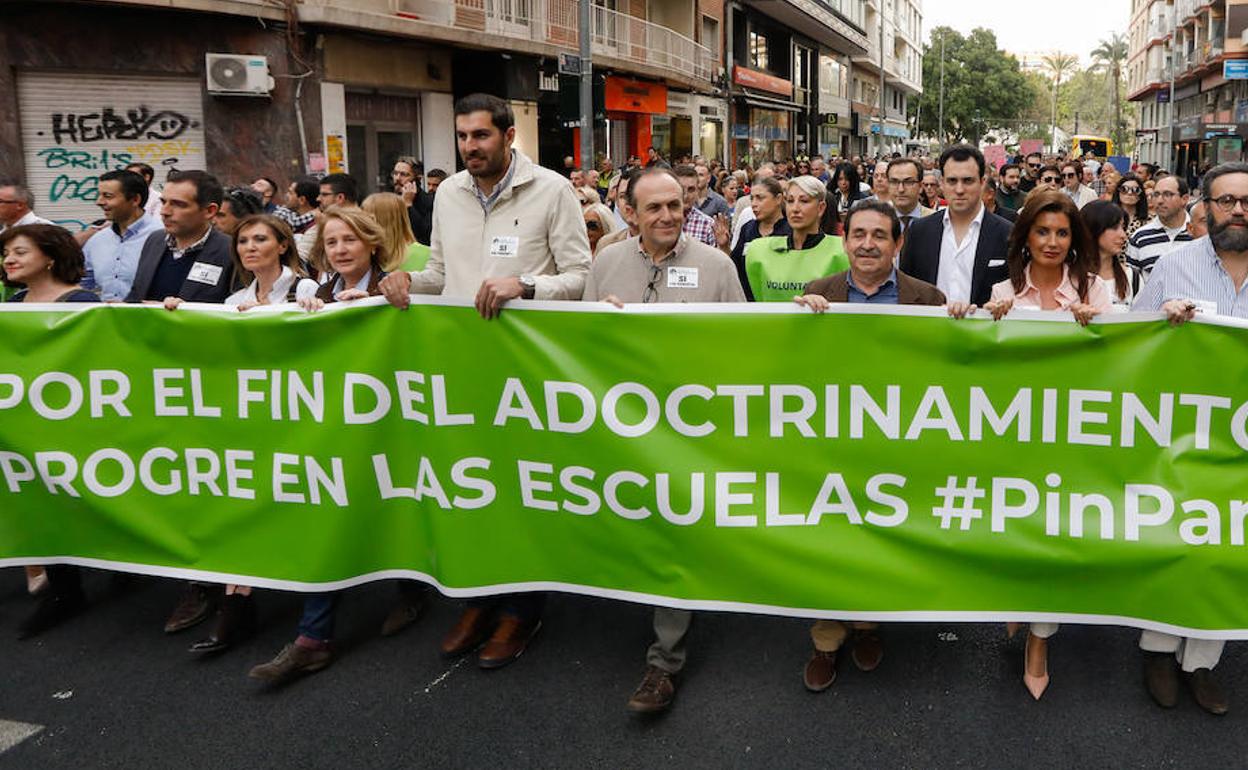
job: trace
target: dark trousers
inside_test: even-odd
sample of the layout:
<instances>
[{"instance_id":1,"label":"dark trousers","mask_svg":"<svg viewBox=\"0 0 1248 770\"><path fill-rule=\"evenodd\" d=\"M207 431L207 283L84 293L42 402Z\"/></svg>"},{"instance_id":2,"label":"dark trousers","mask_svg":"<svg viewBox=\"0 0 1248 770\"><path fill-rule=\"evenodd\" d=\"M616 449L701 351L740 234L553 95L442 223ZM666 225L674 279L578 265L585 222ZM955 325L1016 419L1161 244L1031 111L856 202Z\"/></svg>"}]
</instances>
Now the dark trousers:
<instances>
[{"instance_id":1,"label":"dark trousers","mask_svg":"<svg viewBox=\"0 0 1248 770\"><path fill-rule=\"evenodd\" d=\"M509 615L517 618L525 622L533 622L541 619L546 601L546 594L541 592L529 592L531 593L509 594L469 599L467 604L472 607L478 607L495 613L500 616Z\"/></svg>"},{"instance_id":2,"label":"dark trousers","mask_svg":"<svg viewBox=\"0 0 1248 770\"><path fill-rule=\"evenodd\" d=\"M300 635L318 642L329 643L333 637L337 606L342 592L318 593L309 594L305 597L302 614L299 622L298 629Z\"/></svg>"}]
</instances>

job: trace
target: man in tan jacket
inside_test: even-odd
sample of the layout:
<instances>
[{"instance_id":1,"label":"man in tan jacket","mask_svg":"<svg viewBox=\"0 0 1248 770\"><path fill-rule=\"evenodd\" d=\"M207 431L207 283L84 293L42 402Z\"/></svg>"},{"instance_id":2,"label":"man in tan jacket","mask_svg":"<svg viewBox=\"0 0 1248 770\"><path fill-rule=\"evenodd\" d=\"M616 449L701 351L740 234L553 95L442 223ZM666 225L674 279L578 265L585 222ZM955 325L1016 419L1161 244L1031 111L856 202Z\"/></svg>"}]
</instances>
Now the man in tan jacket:
<instances>
[{"instance_id":1,"label":"man in tan jacket","mask_svg":"<svg viewBox=\"0 0 1248 770\"><path fill-rule=\"evenodd\" d=\"M504 303L511 299L580 300L591 259L582 210L569 184L555 172L542 168L512 147L515 137L514 116L507 102L490 95L472 94L456 102L454 114L458 149L466 168L442 182L435 200L429 259L424 270L410 273L398 272L384 278L381 287L390 303L405 309L411 292L473 299L484 318L497 317Z\"/></svg>"},{"instance_id":2,"label":"man in tan jacket","mask_svg":"<svg viewBox=\"0 0 1248 770\"><path fill-rule=\"evenodd\" d=\"M472 94L457 101L454 111L458 151L467 169L443 180L435 197L429 260L423 271L391 273L379 285L388 301L401 309L409 306L411 292L472 300L484 319L497 318L503 305L511 299L581 300L592 257L580 204L566 180L556 173L540 167L512 147L515 138L514 115L506 101L486 94ZM540 627L545 594L535 592L471 600L455 626L444 637L440 651L449 658L479 649L478 666L489 669L503 667L520 656Z\"/></svg>"}]
</instances>

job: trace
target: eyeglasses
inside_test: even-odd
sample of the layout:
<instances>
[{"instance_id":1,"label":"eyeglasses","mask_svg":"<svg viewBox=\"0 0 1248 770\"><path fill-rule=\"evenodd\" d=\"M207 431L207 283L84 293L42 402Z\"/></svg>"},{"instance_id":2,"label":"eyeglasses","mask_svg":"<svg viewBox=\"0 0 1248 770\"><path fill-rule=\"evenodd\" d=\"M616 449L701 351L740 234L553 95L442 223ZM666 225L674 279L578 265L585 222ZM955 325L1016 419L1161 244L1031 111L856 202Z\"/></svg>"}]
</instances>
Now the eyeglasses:
<instances>
[{"instance_id":1,"label":"eyeglasses","mask_svg":"<svg viewBox=\"0 0 1248 770\"><path fill-rule=\"evenodd\" d=\"M1039 163L1030 163L1029 162L1028 167L1034 169L1038 169L1042 168L1043 164Z\"/></svg>"},{"instance_id":2,"label":"eyeglasses","mask_svg":"<svg viewBox=\"0 0 1248 770\"><path fill-rule=\"evenodd\" d=\"M1062 176L1064 178L1074 178L1079 175L1072 173L1063 173Z\"/></svg>"},{"instance_id":3,"label":"eyeglasses","mask_svg":"<svg viewBox=\"0 0 1248 770\"><path fill-rule=\"evenodd\" d=\"M1050 176L1046 176L1041 178L1040 182L1047 184L1054 184L1059 181L1057 177Z\"/></svg>"},{"instance_id":4,"label":"eyeglasses","mask_svg":"<svg viewBox=\"0 0 1248 770\"><path fill-rule=\"evenodd\" d=\"M651 274L649 282L643 295L642 302L645 303L656 302L658 297L657 284L662 275L662 267L656 264L651 264Z\"/></svg>"},{"instance_id":5,"label":"eyeglasses","mask_svg":"<svg viewBox=\"0 0 1248 770\"><path fill-rule=\"evenodd\" d=\"M1141 188L1134 186L1123 186L1118 188L1121 194L1128 194L1139 195L1141 192Z\"/></svg>"},{"instance_id":6,"label":"eyeglasses","mask_svg":"<svg viewBox=\"0 0 1248 770\"><path fill-rule=\"evenodd\" d=\"M1229 213L1233 212L1237 203L1242 207L1245 212L1248 212L1248 196L1239 197L1228 194L1212 199L1224 213Z\"/></svg>"}]
</instances>

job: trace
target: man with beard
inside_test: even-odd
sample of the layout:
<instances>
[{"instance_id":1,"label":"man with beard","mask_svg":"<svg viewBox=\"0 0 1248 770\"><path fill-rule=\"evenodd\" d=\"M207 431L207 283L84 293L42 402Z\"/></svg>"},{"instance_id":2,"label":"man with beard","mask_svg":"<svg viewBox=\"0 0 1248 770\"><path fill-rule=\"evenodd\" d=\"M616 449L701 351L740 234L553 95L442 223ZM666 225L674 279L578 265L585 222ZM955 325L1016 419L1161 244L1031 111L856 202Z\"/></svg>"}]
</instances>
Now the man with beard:
<instances>
[{"instance_id":1,"label":"man with beard","mask_svg":"<svg viewBox=\"0 0 1248 770\"><path fill-rule=\"evenodd\" d=\"M557 173L541 167L513 147L516 135L514 113L506 101L487 94L471 94L460 99L453 108L457 147L465 168L440 184L433 218L430 257L423 271L390 273L379 284L388 302L402 309L410 305L410 293L435 294L473 302L483 319L497 318L506 302L518 299L581 300L591 263L590 248L581 207L568 181ZM476 659L481 668L494 669L507 665L521 655L540 627L545 594L534 592L471 600L457 623L444 638L440 649L447 658L480 649Z\"/></svg>"},{"instance_id":2,"label":"man with beard","mask_svg":"<svg viewBox=\"0 0 1248 770\"><path fill-rule=\"evenodd\" d=\"M1248 318L1248 163L1226 163L1207 172L1202 183L1202 197L1206 202L1207 237L1194 240L1157 259L1150 277L1131 307L1135 311L1164 311L1171 324L1178 325L1192 319L1197 312ZM1177 702L1179 686L1178 667L1185 672L1195 700L1205 711L1217 715L1226 714L1230 703L1213 675L1225 643L1221 640L1186 638L1151 630L1142 632L1139 644L1145 655L1145 680L1150 695L1163 708L1173 708ZM1170 184L1173 192L1175 177L1166 177L1157 185Z\"/></svg>"},{"instance_id":3,"label":"man with beard","mask_svg":"<svg viewBox=\"0 0 1248 770\"><path fill-rule=\"evenodd\" d=\"M417 241L424 245L429 245L430 241L434 195L421 189L421 181L424 171L423 164L414 157L402 156L395 161L391 174L393 191L403 199L408 211L410 224Z\"/></svg>"}]
</instances>

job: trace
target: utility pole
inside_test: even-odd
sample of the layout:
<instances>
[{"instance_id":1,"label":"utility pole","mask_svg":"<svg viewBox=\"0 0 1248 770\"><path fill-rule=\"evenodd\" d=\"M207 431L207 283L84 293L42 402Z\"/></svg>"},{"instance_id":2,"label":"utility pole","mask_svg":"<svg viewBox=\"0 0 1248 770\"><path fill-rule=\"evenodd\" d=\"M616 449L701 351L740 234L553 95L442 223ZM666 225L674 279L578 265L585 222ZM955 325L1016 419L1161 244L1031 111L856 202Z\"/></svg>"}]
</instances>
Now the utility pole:
<instances>
[{"instance_id":1,"label":"utility pole","mask_svg":"<svg viewBox=\"0 0 1248 770\"><path fill-rule=\"evenodd\" d=\"M591 10L592 0L580 0L578 9L580 34L579 39L580 74L580 140L582 168L594 168L593 133L593 115L592 45Z\"/></svg>"},{"instance_id":2,"label":"utility pole","mask_svg":"<svg viewBox=\"0 0 1248 770\"><path fill-rule=\"evenodd\" d=\"M944 88L945 66L945 35L942 31L940 43L940 75L939 98L938 140L943 147L944 143Z\"/></svg>"},{"instance_id":3,"label":"utility pole","mask_svg":"<svg viewBox=\"0 0 1248 770\"><path fill-rule=\"evenodd\" d=\"M885 81L884 26L883 5L878 15L879 23L879 64L880 68L879 99L880 132L877 136L877 155L882 155L885 136L884 131L885 115L885 94L886 88Z\"/></svg>"},{"instance_id":4,"label":"utility pole","mask_svg":"<svg viewBox=\"0 0 1248 770\"><path fill-rule=\"evenodd\" d=\"M1168 147L1166 151L1167 167L1173 171L1177 161L1175 127L1175 118L1176 106L1175 102L1176 78L1178 63L1178 47L1179 17L1177 0L1172 6L1173 20L1173 33L1171 37L1171 44L1169 101L1167 107L1169 119L1169 136Z\"/></svg>"}]
</instances>

